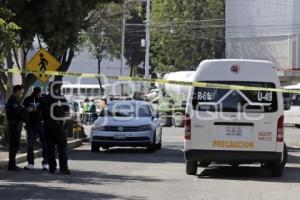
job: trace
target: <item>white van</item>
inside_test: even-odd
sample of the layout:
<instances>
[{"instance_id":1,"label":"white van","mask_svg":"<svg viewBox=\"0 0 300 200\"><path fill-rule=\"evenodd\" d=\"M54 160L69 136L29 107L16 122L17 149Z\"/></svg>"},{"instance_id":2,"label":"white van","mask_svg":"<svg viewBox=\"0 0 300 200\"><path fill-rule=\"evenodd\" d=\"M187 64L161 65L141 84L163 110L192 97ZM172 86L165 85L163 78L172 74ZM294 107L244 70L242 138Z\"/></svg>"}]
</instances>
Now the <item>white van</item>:
<instances>
[{"instance_id":1,"label":"white van","mask_svg":"<svg viewBox=\"0 0 300 200\"><path fill-rule=\"evenodd\" d=\"M270 168L273 176L281 176L285 164L287 159L287 151L284 142L284 129L283 100L282 93L263 91L255 90L257 91L234 90L191 87L188 97L185 118L185 148L186 170L187 174L192 175L196 175L198 166L206 167L212 162L229 164L233 166L237 166L241 164L256 163L261 163L262 166ZM197 70L193 81L198 82L205 82L232 85L237 85L268 88L280 88L280 82L272 63L265 61L243 60L233 60L226 59L222 60L206 60L201 63Z\"/></svg>"}]
</instances>

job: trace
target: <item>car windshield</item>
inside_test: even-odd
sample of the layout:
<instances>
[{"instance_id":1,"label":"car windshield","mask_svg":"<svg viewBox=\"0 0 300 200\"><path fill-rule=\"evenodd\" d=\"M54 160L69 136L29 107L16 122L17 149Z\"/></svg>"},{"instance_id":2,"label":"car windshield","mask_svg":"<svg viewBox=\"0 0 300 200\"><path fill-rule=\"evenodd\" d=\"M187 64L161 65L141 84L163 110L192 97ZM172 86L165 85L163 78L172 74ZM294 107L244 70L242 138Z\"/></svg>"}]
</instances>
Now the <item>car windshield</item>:
<instances>
[{"instance_id":1,"label":"car windshield","mask_svg":"<svg viewBox=\"0 0 300 200\"><path fill-rule=\"evenodd\" d=\"M275 92L263 91L255 90L257 91L233 90L221 89L205 88L201 88L197 87L194 91L193 101L192 101L194 109L199 111L222 112L251 112L255 113L272 112L277 112L277 96ZM227 81L223 82L219 82L215 81L210 83L226 84L231 85L240 85L254 87L271 88L275 88L275 84L271 83L257 82L231 82Z\"/></svg>"},{"instance_id":2,"label":"car windshield","mask_svg":"<svg viewBox=\"0 0 300 200\"><path fill-rule=\"evenodd\" d=\"M131 103L133 104L125 103L112 103L114 104L109 104L101 111L100 116L105 117L103 116L116 117L151 117L151 113L150 109L148 105L139 104Z\"/></svg>"}]
</instances>

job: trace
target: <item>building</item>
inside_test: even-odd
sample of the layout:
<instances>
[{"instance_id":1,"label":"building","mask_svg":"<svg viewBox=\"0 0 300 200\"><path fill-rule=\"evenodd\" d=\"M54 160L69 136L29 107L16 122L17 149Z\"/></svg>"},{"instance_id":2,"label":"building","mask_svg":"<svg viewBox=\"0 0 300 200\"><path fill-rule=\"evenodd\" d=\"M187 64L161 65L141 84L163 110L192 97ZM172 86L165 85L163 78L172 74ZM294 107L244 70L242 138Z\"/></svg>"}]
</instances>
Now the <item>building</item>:
<instances>
[{"instance_id":1,"label":"building","mask_svg":"<svg viewBox=\"0 0 300 200\"><path fill-rule=\"evenodd\" d=\"M300 82L300 11L300 0L294 0L226 0L226 58L232 58L255 59L269 60L273 62L278 69L278 73L281 79L284 84L290 84L294 82Z\"/></svg>"}]
</instances>

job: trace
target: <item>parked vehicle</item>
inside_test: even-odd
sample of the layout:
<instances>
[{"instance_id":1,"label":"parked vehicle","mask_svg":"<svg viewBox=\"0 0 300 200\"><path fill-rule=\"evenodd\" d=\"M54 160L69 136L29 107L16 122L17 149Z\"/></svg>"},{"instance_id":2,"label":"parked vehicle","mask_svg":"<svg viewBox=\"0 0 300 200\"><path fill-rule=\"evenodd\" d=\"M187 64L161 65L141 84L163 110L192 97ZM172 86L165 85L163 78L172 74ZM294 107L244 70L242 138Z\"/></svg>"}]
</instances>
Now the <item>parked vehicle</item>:
<instances>
[{"instance_id":1,"label":"parked vehicle","mask_svg":"<svg viewBox=\"0 0 300 200\"><path fill-rule=\"evenodd\" d=\"M198 166L207 166L212 162L224 163L236 166L247 163L258 163L271 169L272 175L277 177L282 175L282 172L287 160L287 151L284 141L284 123L283 98L281 93L257 90L253 91L220 89L191 87L188 97L185 118L185 148L186 170L187 174L192 175L196 174ZM280 82L272 63L265 61L243 60L225 60L207 60L202 62L198 68L194 77L193 81L198 82L207 82L228 85L236 85L266 88L280 88Z\"/></svg>"},{"instance_id":2,"label":"parked vehicle","mask_svg":"<svg viewBox=\"0 0 300 200\"><path fill-rule=\"evenodd\" d=\"M283 95L286 108L284 112L285 120L285 124L289 124L294 125L298 128L300 128L300 94L284 93ZM299 84L286 86L285 89L294 90L299 90L300 92L300 82Z\"/></svg>"},{"instance_id":3,"label":"parked vehicle","mask_svg":"<svg viewBox=\"0 0 300 200\"><path fill-rule=\"evenodd\" d=\"M91 134L91 152L98 152L100 147L104 149L108 149L115 146L147 147L148 151L153 152L160 149L162 144L162 129L159 122L157 115L154 111L153 107L149 102L141 101L127 100L129 101L113 101L109 102L106 106L101 112L98 118L94 123L92 127Z\"/></svg>"},{"instance_id":4,"label":"parked vehicle","mask_svg":"<svg viewBox=\"0 0 300 200\"><path fill-rule=\"evenodd\" d=\"M185 109L186 105L187 97L189 91L189 87L185 86L169 84L159 84L157 89L152 90L147 96L150 101L157 101L157 97L158 97L158 105L156 109L160 116L161 120L161 125L165 127L169 127L173 126L178 127L183 127ZM192 81L195 73L195 71L180 71L176 72L171 72L164 75L162 79L173 81Z\"/></svg>"}]
</instances>

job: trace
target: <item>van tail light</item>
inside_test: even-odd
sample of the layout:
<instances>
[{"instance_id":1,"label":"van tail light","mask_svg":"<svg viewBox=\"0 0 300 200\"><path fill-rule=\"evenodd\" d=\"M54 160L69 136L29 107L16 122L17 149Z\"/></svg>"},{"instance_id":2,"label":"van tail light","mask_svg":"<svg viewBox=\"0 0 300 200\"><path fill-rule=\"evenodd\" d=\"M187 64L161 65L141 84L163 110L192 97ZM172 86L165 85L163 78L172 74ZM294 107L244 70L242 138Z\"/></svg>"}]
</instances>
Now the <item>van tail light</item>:
<instances>
[{"instance_id":1,"label":"van tail light","mask_svg":"<svg viewBox=\"0 0 300 200\"><path fill-rule=\"evenodd\" d=\"M189 114L186 113L185 116L184 120L185 136L185 140L191 140L191 119L189 115Z\"/></svg>"},{"instance_id":2,"label":"van tail light","mask_svg":"<svg viewBox=\"0 0 300 200\"><path fill-rule=\"evenodd\" d=\"M277 130L277 142L283 142L284 140L284 117L283 115L278 119Z\"/></svg>"}]
</instances>

